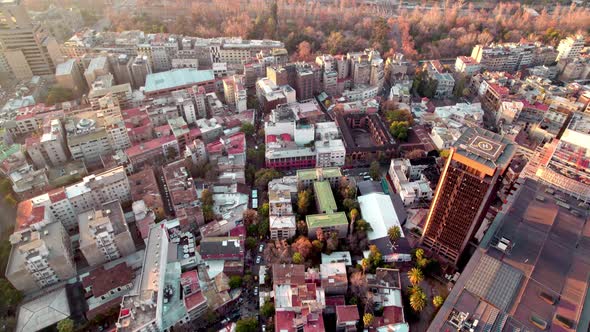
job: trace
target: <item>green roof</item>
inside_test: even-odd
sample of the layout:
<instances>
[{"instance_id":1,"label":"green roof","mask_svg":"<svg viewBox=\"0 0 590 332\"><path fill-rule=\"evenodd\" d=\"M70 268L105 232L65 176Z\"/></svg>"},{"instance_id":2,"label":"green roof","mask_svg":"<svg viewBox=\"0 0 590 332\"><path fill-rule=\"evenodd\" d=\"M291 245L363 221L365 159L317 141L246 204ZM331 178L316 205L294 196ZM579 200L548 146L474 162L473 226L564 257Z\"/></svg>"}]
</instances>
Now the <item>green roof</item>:
<instances>
[{"instance_id":1,"label":"green roof","mask_svg":"<svg viewBox=\"0 0 590 332\"><path fill-rule=\"evenodd\" d=\"M319 180L318 174L322 174L324 178L342 177L342 174L339 167L330 167L328 168L317 168L309 169L297 170L297 174L298 180L302 181L309 180Z\"/></svg>"},{"instance_id":2,"label":"green roof","mask_svg":"<svg viewBox=\"0 0 590 332\"><path fill-rule=\"evenodd\" d=\"M314 193L316 197L319 207L320 212L329 213L333 212L337 210L337 206L332 191L329 181L318 181L314 183Z\"/></svg>"},{"instance_id":3,"label":"green roof","mask_svg":"<svg viewBox=\"0 0 590 332\"><path fill-rule=\"evenodd\" d=\"M199 70L191 68L185 68L181 69L177 69L164 72L148 74L146 80L144 91L146 93L156 92L160 90L164 90L178 87L194 85L204 82L214 80L214 75L213 70Z\"/></svg>"},{"instance_id":4,"label":"green roof","mask_svg":"<svg viewBox=\"0 0 590 332\"><path fill-rule=\"evenodd\" d=\"M338 212L329 214L324 214L306 215L306 222L309 229L319 228L323 228L342 225L348 225L348 220L345 212Z\"/></svg>"},{"instance_id":5,"label":"green roof","mask_svg":"<svg viewBox=\"0 0 590 332\"><path fill-rule=\"evenodd\" d=\"M2 143L0 143L0 162L2 162L14 154L20 151L21 149L21 145L19 144L13 144L9 146L6 145Z\"/></svg>"}]
</instances>

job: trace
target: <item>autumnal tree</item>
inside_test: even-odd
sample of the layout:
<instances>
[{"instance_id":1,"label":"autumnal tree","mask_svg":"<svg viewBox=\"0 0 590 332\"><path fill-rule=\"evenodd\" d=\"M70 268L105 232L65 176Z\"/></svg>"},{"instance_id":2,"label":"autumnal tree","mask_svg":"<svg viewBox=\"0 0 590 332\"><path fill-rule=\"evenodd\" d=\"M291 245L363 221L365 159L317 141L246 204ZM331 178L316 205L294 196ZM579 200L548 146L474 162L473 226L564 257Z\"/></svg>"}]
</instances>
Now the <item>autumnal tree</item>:
<instances>
[{"instance_id":1,"label":"autumnal tree","mask_svg":"<svg viewBox=\"0 0 590 332\"><path fill-rule=\"evenodd\" d=\"M345 39L341 32L333 31L326 40L326 47L327 49L330 54L337 54L341 53L344 47L344 43Z\"/></svg>"},{"instance_id":2,"label":"autumnal tree","mask_svg":"<svg viewBox=\"0 0 590 332\"><path fill-rule=\"evenodd\" d=\"M266 169L265 168L258 170L255 174L255 183L254 181L255 186L261 189L265 189L268 187L268 183L272 180L281 176L281 173L275 169Z\"/></svg>"},{"instance_id":3,"label":"autumnal tree","mask_svg":"<svg viewBox=\"0 0 590 332\"><path fill-rule=\"evenodd\" d=\"M440 151L440 157L444 159L448 158L450 154L450 151L447 149L445 149Z\"/></svg>"},{"instance_id":4,"label":"autumnal tree","mask_svg":"<svg viewBox=\"0 0 590 332\"><path fill-rule=\"evenodd\" d=\"M311 44L307 41L302 41L297 47L297 53L296 60L301 61L305 61L310 60L310 59L312 55L312 49Z\"/></svg>"},{"instance_id":5,"label":"autumnal tree","mask_svg":"<svg viewBox=\"0 0 590 332\"><path fill-rule=\"evenodd\" d=\"M294 251L299 253L304 257L302 258L307 259L312 251L312 245L310 241L307 237L303 236L299 236L296 240L291 246Z\"/></svg>"},{"instance_id":6,"label":"autumnal tree","mask_svg":"<svg viewBox=\"0 0 590 332\"><path fill-rule=\"evenodd\" d=\"M351 293L355 296L360 299L363 299L366 295L368 288L366 277L361 271L354 271L350 276L350 287Z\"/></svg>"},{"instance_id":7,"label":"autumnal tree","mask_svg":"<svg viewBox=\"0 0 590 332\"><path fill-rule=\"evenodd\" d=\"M300 191L298 194L297 211L299 215L306 215L311 204L312 198L312 194L311 190L307 189L307 190Z\"/></svg>"},{"instance_id":8,"label":"autumnal tree","mask_svg":"<svg viewBox=\"0 0 590 332\"><path fill-rule=\"evenodd\" d=\"M392 243L395 243L401 236L401 230L399 226L393 226L388 229L388 236Z\"/></svg>"},{"instance_id":9,"label":"autumnal tree","mask_svg":"<svg viewBox=\"0 0 590 332\"><path fill-rule=\"evenodd\" d=\"M308 233L307 223L303 220L299 220L297 223L296 228L297 226L297 234L300 235L307 235Z\"/></svg>"},{"instance_id":10,"label":"autumnal tree","mask_svg":"<svg viewBox=\"0 0 590 332\"><path fill-rule=\"evenodd\" d=\"M414 159L423 158L426 154L426 152L424 150L420 149L414 149L407 153L406 153L405 157L409 159Z\"/></svg>"},{"instance_id":11,"label":"autumnal tree","mask_svg":"<svg viewBox=\"0 0 590 332\"><path fill-rule=\"evenodd\" d=\"M363 258L361 261L361 264L360 264L362 268L364 274L365 272L366 274L367 269L369 268L370 264L369 260L367 258Z\"/></svg>"},{"instance_id":12,"label":"autumnal tree","mask_svg":"<svg viewBox=\"0 0 590 332\"><path fill-rule=\"evenodd\" d=\"M349 213L349 217L351 221L351 223L355 223L353 222L358 218L359 214L359 213L358 209L354 208L352 208Z\"/></svg>"},{"instance_id":13,"label":"autumnal tree","mask_svg":"<svg viewBox=\"0 0 590 332\"><path fill-rule=\"evenodd\" d=\"M66 88L58 86L54 86L48 91L46 101L45 103L48 105L53 105L59 103L73 100L73 93L71 89Z\"/></svg>"},{"instance_id":14,"label":"autumnal tree","mask_svg":"<svg viewBox=\"0 0 590 332\"><path fill-rule=\"evenodd\" d=\"M208 189L204 189L201 193L201 201L203 205L213 205L214 203L213 197L213 193Z\"/></svg>"},{"instance_id":15,"label":"autumnal tree","mask_svg":"<svg viewBox=\"0 0 590 332\"><path fill-rule=\"evenodd\" d=\"M250 209L248 209L243 212L243 222L246 227L252 224L254 224L258 223L258 213L256 210Z\"/></svg>"},{"instance_id":16,"label":"autumnal tree","mask_svg":"<svg viewBox=\"0 0 590 332\"><path fill-rule=\"evenodd\" d=\"M305 259L303 257L299 252L295 252L292 257L292 260L294 264L300 264L304 263Z\"/></svg>"},{"instance_id":17,"label":"autumnal tree","mask_svg":"<svg viewBox=\"0 0 590 332\"><path fill-rule=\"evenodd\" d=\"M338 248L339 243L338 234L337 232L330 232L326 242L326 253L329 254L337 250Z\"/></svg>"},{"instance_id":18,"label":"autumnal tree","mask_svg":"<svg viewBox=\"0 0 590 332\"><path fill-rule=\"evenodd\" d=\"M417 248L414 255L416 258L417 259L421 259L425 257L425 253L424 249L420 248Z\"/></svg>"},{"instance_id":19,"label":"autumnal tree","mask_svg":"<svg viewBox=\"0 0 590 332\"><path fill-rule=\"evenodd\" d=\"M412 285L419 285L424 279L423 271L418 268L414 267L408 271L408 278Z\"/></svg>"},{"instance_id":20,"label":"autumnal tree","mask_svg":"<svg viewBox=\"0 0 590 332\"><path fill-rule=\"evenodd\" d=\"M166 151L166 158L169 160L175 160L178 156L178 151L173 146L169 146Z\"/></svg>"},{"instance_id":21,"label":"autumnal tree","mask_svg":"<svg viewBox=\"0 0 590 332\"><path fill-rule=\"evenodd\" d=\"M312 244L314 252L318 253L322 252L324 245L322 242L317 239L316 239L312 241Z\"/></svg>"},{"instance_id":22,"label":"autumnal tree","mask_svg":"<svg viewBox=\"0 0 590 332\"><path fill-rule=\"evenodd\" d=\"M288 243L284 240L277 240L267 244L264 249L263 255L266 262L270 264L283 263L291 263L292 259L292 253L291 248Z\"/></svg>"},{"instance_id":23,"label":"autumnal tree","mask_svg":"<svg viewBox=\"0 0 590 332\"><path fill-rule=\"evenodd\" d=\"M342 204L346 210L358 209L359 208L359 204L358 201L355 200L350 198L345 198L342 203Z\"/></svg>"},{"instance_id":24,"label":"autumnal tree","mask_svg":"<svg viewBox=\"0 0 590 332\"><path fill-rule=\"evenodd\" d=\"M369 313L365 313L363 316L363 323L365 327L366 327L370 326L373 322L374 318L373 314Z\"/></svg>"},{"instance_id":25,"label":"autumnal tree","mask_svg":"<svg viewBox=\"0 0 590 332\"><path fill-rule=\"evenodd\" d=\"M435 308L439 308L443 305L444 301L444 298L442 296L438 295L434 297L432 301Z\"/></svg>"}]
</instances>

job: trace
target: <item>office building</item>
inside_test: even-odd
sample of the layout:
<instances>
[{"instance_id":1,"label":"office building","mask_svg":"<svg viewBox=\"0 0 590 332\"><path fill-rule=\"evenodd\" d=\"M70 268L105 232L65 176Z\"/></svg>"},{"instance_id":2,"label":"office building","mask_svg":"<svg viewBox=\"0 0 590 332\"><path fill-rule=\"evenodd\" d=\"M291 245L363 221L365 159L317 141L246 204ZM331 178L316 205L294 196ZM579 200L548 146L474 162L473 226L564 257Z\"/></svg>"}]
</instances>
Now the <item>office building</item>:
<instances>
[{"instance_id":1,"label":"office building","mask_svg":"<svg viewBox=\"0 0 590 332\"><path fill-rule=\"evenodd\" d=\"M55 72L55 66L61 59L61 54L58 43L45 29L31 20L21 0L8 0L0 2L0 55L14 76L18 79L28 79L35 75L42 76L53 75Z\"/></svg>"},{"instance_id":2,"label":"office building","mask_svg":"<svg viewBox=\"0 0 590 332\"><path fill-rule=\"evenodd\" d=\"M483 129L477 128L468 128L457 141L451 149L439 182L429 211L421 240L421 244L433 254L453 264L457 264L463 253L478 231L492 201L495 197L498 184L501 180L516 150L515 144L508 139Z\"/></svg>"},{"instance_id":3,"label":"office building","mask_svg":"<svg viewBox=\"0 0 590 332\"><path fill-rule=\"evenodd\" d=\"M125 219L121 205L118 201L103 203L100 209L93 209L78 215L80 235L80 249L86 260L90 266L95 266L127 256L135 252L135 246L128 226Z\"/></svg>"},{"instance_id":4,"label":"office building","mask_svg":"<svg viewBox=\"0 0 590 332\"><path fill-rule=\"evenodd\" d=\"M530 179L526 179L519 184L519 189L511 195L458 279L449 295L429 326L428 332L467 330L480 331L494 330L501 331L587 331L589 327L588 310L588 286L590 274L590 261L587 253L590 247L587 237L589 212L587 206L580 208L578 200Z\"/></svg>"},{"instance_id":5,"label":"office building","mask_svg":"<svg viewBox=\"0 0 590 332\"><path fill-rule=\"evenodd\" d=\"M13 247L9 256L6 271L6 277L15 288L24 292L32 292L67 280L77 275L69 236L61 223L51 223L46 225L34 224L30 227L15 232L9 239Z\"/></svg>"}]
</instances>

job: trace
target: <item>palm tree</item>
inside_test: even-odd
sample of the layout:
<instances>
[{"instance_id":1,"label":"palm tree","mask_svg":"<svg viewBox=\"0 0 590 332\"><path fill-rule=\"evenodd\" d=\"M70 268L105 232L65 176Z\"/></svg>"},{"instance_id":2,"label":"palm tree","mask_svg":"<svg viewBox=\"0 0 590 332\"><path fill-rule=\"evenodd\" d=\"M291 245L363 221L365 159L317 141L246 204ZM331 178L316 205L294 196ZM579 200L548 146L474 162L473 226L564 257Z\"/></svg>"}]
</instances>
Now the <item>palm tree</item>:
<instances>
[{"instance_id":1,"label":"palm tree","mask_svg":"<svg viewBox=\"0 0 590 332\"><path fill-rule=\"evenodd\" d=\"M395 243L401 236L401 230L399 226L393 226L388 229L388 236L392 243Z\"/></svg>"},{"instance_id":2,"label":"palm tree","mask_svg":"<svg viewBox=\"0 0 590 332\"><path fill-rule=\"evenodd\" d=\"M373 321L374 317L371 313L365 313L363 316L363 322L365 327L367 327L371 325Z\"/></svg>"},{"instance_id":3,"label":"palm tree","mask_svg":"<svg viewBox=\"0 0 590 332\"><path fill-rule=\"evenodd\" d=\"M426 303L427 298L426 294L421 290L413 293L410 297L410 305L414 311L418 312L422 311L425 307L427 303L427 301Z\"/></svg>"},{"instance_id":4,"label":"palm tree","mask_svg":"<svg viewBox=\"0 0 590 332\"><path fill-rule=\"evenodd\" d=\"M442 296L438 295L434 297L432 301L435 308L439 308L443 305L444 301L444 298Z\"/></svg>"},{"instance_id":5,"label":"palm tree","mask_svg":"<svg viewBox=\"0 0 590 332\"><path fill-rule=\"evenodd\" d=\"M422 248L418 248L415 252L415 256L417 260L423 259L424 257L425 252L424 251Z\"/></svg>"},{"instance_id":6,"label":"palm tree","mask_svg":"<svg viewBox=\"0 0 590 332\"><path fill-rule=\"evenodd\" d=\"M412 285L417 285L421 283L424 280L424 276L422 272L419 268L412 268L408 273L408 278Z\"/></svg>"}]
</instances>

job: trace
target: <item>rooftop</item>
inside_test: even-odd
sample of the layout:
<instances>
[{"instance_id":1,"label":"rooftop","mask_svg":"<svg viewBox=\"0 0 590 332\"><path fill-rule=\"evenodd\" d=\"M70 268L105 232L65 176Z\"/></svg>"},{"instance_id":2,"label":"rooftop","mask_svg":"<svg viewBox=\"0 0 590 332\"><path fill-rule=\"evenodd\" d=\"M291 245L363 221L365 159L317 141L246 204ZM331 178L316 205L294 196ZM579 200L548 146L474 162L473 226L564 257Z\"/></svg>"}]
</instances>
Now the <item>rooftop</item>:
<instances>
[{"instance_id":1,"label":"rooftop","mask_svg":"<svg viewBox=\"0 0 590 332\"><path fill-rule=\"evenodd\" d=\"M135 274L132 268L124 262L122 262L106 270L104 266L101 266L93 270L81 280L84 288L92 287L92 295L95 297L99 297L107 293L116 288L121 287L130 283L135 279Z\"/></svg>"},{"instance_id":2,"label":"rooftop","mask_svg":"<svg viewBox=\"0 0 590 332\"><path fill-rule=\"evenodd\" d=\"M306 221L309 228L320 228L336 226L343 225L348 225L348 220L345 212L334 212L336 213L324 214L306 215Z\"/></svg>"},{"instance_id":3,"label":"rooftop","mask_svg":"<svg viewBox=\"0 0 590 332\"><path fill-rule=\"evenodd\" d=\"M509 139L484 129L476 127L470 127L463 133L455 143L456 153L460 155L492 169L501 168L505 168L513 156L516 150L516 145Z\"/></svg>"},{"instance_id":4,"label":"rooftop","mask_svg":"<svg viewBox=\"0 0 590 332\"><path fill-rule=\"evenodd\" d=\"M19 308L15 331L20 332L39 331L57 323L60 321L69 317L71 312L70 311L66 289L63 287L29 301L21 304Z\"/></svg>"},{"instance_id":5,"label":"rooftop","mask_svg":"<svg viewBox=\"0 0 590 332\"><path fill-rule=\"evenodd\" d=\"M392 201L389 195L382 193L375 192L360 196L359 195L358 200L363 218L365 220L371 225L372 230L368 232L367 237L371 240L387 237L387 232L390 227L396 226L400 227L402 237L404 237L403 230L399 221Z\"/></svg>"},{"instance_id":6,"label":"rooftop","mask_svg":"<svg viewBox=\"0 0 590 332\"><path fill-rule=\"evenodd\" d=\"M297 177L299 181L316 180L320 181L325 178L343 177L340 168L336 167L329 167L327 168L321 168L305 169L297 170Z\"/></svg>"},{"instance_id":7,"label":"rooftop","mask_svg":"<svg viewBox=\"0 0 590 332\"><path fill-rule=\"evenodd\" d=\"M469 312L467 321L480 320L480 331L487 326L498 326L503 329L538 330L542 325L551 330L571 330L584 331L588 329L589 321L582 313L583 305L589 301L588 285L590 276L590 242L587 238L590 234L589 211L579 206L578 201L553 191L533 180L526 179L491 225L480 246L465 268L456 285L430 327L430 331L445 331L452 325L453 313Z\"/></svg>"},{"instance_id":8,"label":"rooftop","mask_svg":"<svg viewBox=\"0 0 590 332\"><path fill-rule=\"evenodd\" d=\"M191 68L184 68L164 72L148 74L146 78L145 89L145 93L154 93L163 90L199 84L205 82L214 80L214 75L212 70L199 70Z\"/></svg>"},{"instance_id":9,"label":"rooftop","mask_svg":"<svg viewBox=\"0 0 590 332\"><path fill-rule=\"evenodd\" d=\"M325 213L329 213L333 212L337 210L337 206L335 200L329 181L315 181L314 184L314 193L317 200L319 204L319 210Z\"/></svg>"}]
</instances>

